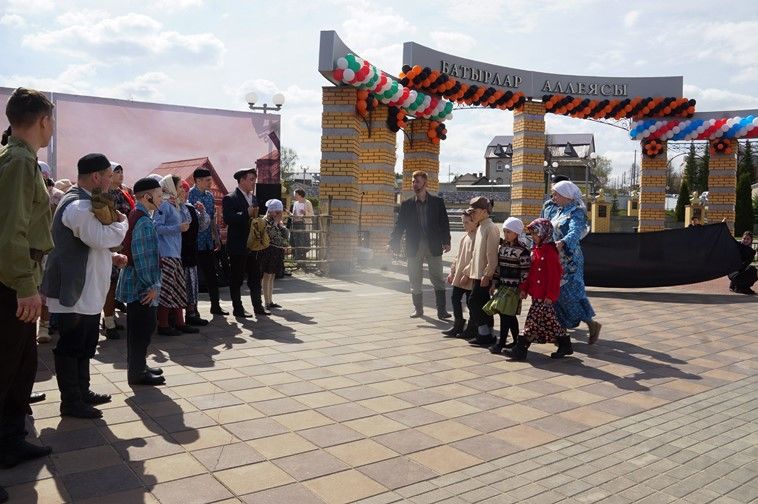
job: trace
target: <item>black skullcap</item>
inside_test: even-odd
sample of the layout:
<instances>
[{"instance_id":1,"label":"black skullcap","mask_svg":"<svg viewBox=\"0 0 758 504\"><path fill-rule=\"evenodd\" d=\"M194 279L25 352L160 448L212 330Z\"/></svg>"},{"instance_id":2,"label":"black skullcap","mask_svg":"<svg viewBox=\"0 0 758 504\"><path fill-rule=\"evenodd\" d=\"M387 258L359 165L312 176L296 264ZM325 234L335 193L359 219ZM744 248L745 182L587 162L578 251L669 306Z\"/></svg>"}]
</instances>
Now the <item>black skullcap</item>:
<instances>
[{"instance_id":1,"label":"black skullcap","mask_svg":"<svg viewBox=\"0 0 758 504\"><path fill-rule=\"evenodd\" d=\"M241 169L235 172L233 176L238 182L244 176L249 173L254 173L257 177L257 170L254 168L244 168L246 169Z\"/></svg>"},{"instance_id":2,"label":"black skullcap","mask_svg":"<svg viewBox=\"0 0 758 504\"><path fill-rule=\"evenodd\" d=\"M135 184L133 188L134 193L139 193L156 189L161 187L159 182L153 178L143 178L138 180Z\"/></svg>"},{"instance_id":3,"label":"black skullcap","mask_svg":"<svg viewBox=\"0 0 758 504\"><path fill-rule=\"evenodd\" d=\"M193 174L193 178L197 179L198 178L202 178L206 177L211 176L211 171L203 167L199 167L194 170Z\"/></svg>"},{"instance_id":4,"label":"black skullcap","mask_svg":"<svg viewBox=\"0 0 758 504\"><path fill-rule=\"evenodd\" d=\"M105 155L97 153L90 153L81 158L78 162L78 175L84 175L94 173L110 168L111 164Z\"/></svg>"}]
</instances>

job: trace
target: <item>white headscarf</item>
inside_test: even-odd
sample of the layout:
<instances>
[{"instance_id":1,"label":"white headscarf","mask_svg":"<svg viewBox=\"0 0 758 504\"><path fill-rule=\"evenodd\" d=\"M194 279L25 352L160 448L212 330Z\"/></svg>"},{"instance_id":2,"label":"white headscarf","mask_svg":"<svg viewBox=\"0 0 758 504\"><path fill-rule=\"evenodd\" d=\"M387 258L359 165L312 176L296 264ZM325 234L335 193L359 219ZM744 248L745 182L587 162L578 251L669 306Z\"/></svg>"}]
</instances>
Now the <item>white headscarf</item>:
<instances>
[{"instance_id":1,"label":"white headscarf","mask_svg":"<svg viewBox=\"0 0 758 504\"><path fill-rule=\"evenodd\" d=\"M274 212L283 211L283 203L278 199L271 199L266 202L266 207L268 212Z\"/></svg>"},{"instance_id":2,"label":"white headscarf","mask_svg":"<svg viewBox=\"0 0 758 504\"><path fill-rule=\"evenodd\" d=\"M169 196L174 197L176 202L174 206L178 209L180 208L180 204L178 200L178 194L176 186L174 183L172 175L168 175L160 179L160 186ZM164 200L168 201L167 195L164 194Z\"/></svg>"},{"instance_id":3,"label":"white headscarf","mask_svg":"<svg viewBox=\"0 0 758 504\"><path fill-rule=\"evenodd\" d=\"M571 181L565 180L566 181L561 181L553 185L553 190L562 196L576 202L580 206L585 209L586 209L581 190Z\"/></svg>"}]
</instances>

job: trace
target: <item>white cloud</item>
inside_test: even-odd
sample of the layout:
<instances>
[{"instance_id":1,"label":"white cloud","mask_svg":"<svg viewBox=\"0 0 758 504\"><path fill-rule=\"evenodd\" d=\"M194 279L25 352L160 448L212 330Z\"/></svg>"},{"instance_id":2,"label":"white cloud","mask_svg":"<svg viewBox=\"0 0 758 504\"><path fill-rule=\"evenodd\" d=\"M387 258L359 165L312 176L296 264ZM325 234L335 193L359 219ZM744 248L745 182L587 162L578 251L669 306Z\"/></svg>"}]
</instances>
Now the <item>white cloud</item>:
<instances>
[{"instance_id":1,"label":"white cloud","mask_svg":"<svg viewBox=\"0 0 758 504\"><path fill-rule=\"evenodd\" d=\"M175 12L187 9L193 7L197 7L202 6L204 0L154 0L152 7L162 12Z\"/></svg>"},{"instance_id":2,"label":"white cloud","mask_svg":"<svg viewBox=\"0 0 758 504\"><path fill-rule=\"evenodd\" d=\"M42 51L55 51L70 56L82 58L94 58L99 61L133 61L150 57L159 59L166 63L181 63L197 65L218 65L225 50L223 42L211 33L185 35L175 31L165 30L160 22L146 15L131 13L123 16L103 18L103 13L98 11L84 11L79 13L68 13L59 17L58 21L65 26L61 29L26 35L23 39L23 45Z\"/></svg>"},{"instance_id":3,"label":"white cloud","mask_svg":"<svg viewBox=\"0 0 758 504\"><path fill-rule=\"evenodd\" d=\"M560 12L575 11L588 4L596 3L598 0L581 0L565 1L543 0L491 0L484 4L479 0L444 0L438 3L449 19L476 26L497 24L499 30L505 33L531 33L541 26L552 13Z\"/></svg>"},{"instance_id":4,"label":"white cloud","mask_svg":"<svg viewBox=\"0 0 758 504\"><path fill-rule=\"evenodd\" d=\"M754 108L758 107L758 96L738 93L733 92L721 89L711 88L702 89L696 86L684 84L684 96L696 99L697 103L696 107L697 111L720 110L736 110L746 108Z\"/></svg>"},{"instance_id":5,"label":"white cloud","mask_svg":"<svg viewBox=\"0 0 758 504\"><path fill-rule=\"evenodd\" d=\"M636 10L632 10L627 13L624 17L624 25L629 28L634 27L639 19L640 12Z\"/></svg>"},{"instance_id":6,"label":"white cloud","mask_svg":"<svg viewBox=\"0 0 758 504\"><path fill-rule=\"evenodd\" d=\"M733 65L736 69L730 79L734 82L758 82L758 35L758 21L741 21L739 22L713 22L693 24L686 29L686 35L700 41L698 46L706 48L694 51L697 57L706 60L712 60Z\"/></svg>"},{"instance_id":7,"label":"white cloud","mask_svg":"<svg viewBox=\"0 0 758 504\"><path fill-rule=\"evenodd\" d=\"M26 26L26 22L24 18L17 14L12 14L4 14L0 19L0 25L7 26L14 28L22 28Z\"/></svg>"},{"instance_id":8,"label":"white cloud","mask_svg":"<svg viewBox=\"0 0 758 504\"><path fill-rule=\"evenodd\" d=\"M7 4L6 11L10 13L22 13L26 14L47 12L53 10L55 6L53 0L7 0Z\"/></svg>"},{"instance_id":9,"label":"white cloud","mask_svg":"<svg viewBox=\"0 0 758 504\"><path fill-rule=\"evenodd\" d=\"M464 55L473 49L476 45L476 39L469 35L458 32L435 31L430 33L430 36L434 43L435 48L441 51L445 51L454 46L456 54Z\"/></svg>"}]
</instances>

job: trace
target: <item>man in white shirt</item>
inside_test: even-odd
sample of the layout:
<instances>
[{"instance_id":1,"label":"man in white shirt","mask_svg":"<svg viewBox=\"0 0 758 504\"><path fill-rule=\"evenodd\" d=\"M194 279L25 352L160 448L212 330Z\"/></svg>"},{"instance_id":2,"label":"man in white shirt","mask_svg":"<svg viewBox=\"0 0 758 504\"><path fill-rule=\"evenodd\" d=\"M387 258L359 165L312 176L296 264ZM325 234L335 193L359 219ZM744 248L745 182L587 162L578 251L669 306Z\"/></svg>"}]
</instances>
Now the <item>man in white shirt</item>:
<instances>
[{"instance_id":1,"label":"man in white shirt","mask_svg":"<svg viewBox=\"0 0 758 504\"><path fill-rule=\"evenodd\" d=\"M62 198L53 220L52 233L56 247L48 258L42 288L50 312L58 314L60 338L54 351L56 376L61 394L60 415L84 418L98 418L103 415L94 405L110 402L110 395L96 394L90 390L89 360L94 356L99 336L100 316L109 287L112 264L122 267L126 264L126 256L110 251L122 243L128 229L127 217L114 210L114 222L103 223L93 212L91 198L95 188L107 194L113 173L110 162L103 154L89 154L78 160L78 185Z\"/></svg>"}]
</instances>

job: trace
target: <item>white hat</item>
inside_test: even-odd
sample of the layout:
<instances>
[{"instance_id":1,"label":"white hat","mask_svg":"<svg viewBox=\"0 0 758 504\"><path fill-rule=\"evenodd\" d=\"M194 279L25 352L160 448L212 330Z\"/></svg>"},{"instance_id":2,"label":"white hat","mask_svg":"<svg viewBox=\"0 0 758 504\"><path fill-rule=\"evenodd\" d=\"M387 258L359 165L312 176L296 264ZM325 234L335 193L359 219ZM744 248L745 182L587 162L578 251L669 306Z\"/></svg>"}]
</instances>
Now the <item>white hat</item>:
<instances>
[{"instance_id":1,"label":"white hat","mask_svg":"<svg viewBox=\"0 0 758 504\"><path fill-rule=\"evenodd\" d=\"M40 169L40 170L46 179L51 178L51 176L52 172L50 167L46 162L42 161L38 161L38 165Z\"/></svg>"},{"instance_id":2,"label":"white hat","mask_svg":"<svg viewBox=\"0 0 758 504\"><path fill-rule=\"evenodd\" d=\"M523 232L524 228L524 224L520 219L513 217L508 217L503 224L503 228L511 231L520 236Z\"/></svg>"},{"instance_id":3,"label":"white hat","mask_svg":"<svg viewBox=\"0 0 758 504\"><path fill-rule=\"evenodd\" d=\"M274 212L283 211L283 203L278 199L271 199L266 202L266 207L268 212Z\"/></svg>"}]
</instances>

